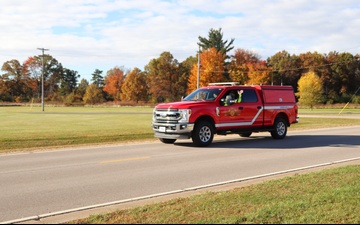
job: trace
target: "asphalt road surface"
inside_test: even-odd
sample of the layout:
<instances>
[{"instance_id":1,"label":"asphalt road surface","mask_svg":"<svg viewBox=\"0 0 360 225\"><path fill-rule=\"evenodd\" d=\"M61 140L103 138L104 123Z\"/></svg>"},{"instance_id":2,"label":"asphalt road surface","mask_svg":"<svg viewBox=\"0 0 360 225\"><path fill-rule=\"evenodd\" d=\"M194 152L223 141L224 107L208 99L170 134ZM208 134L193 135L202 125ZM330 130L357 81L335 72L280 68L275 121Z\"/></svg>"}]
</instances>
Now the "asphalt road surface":
<instances>
[{"instance_id":1,"label":"asphalt road surface","mask_svg":"<svg viewBox=\"0 0 360 225\"><path fill-rule=\"evenodd\" d=\"M220 136L215 136L213 145L205 148L194 148L190 140L182 140L170 145L159 142L150 142L88 147L16 154L8 154L0 155L0 223L17 223L31 220L44 223L44 219L59 215L64 215L74 212L109 205L119 205L145 199L149 199L160 196L171 196L197 190L229 184L238 184L245 181L273 175L284 174L291 171L299 171L309 168L314 168L351 161L359 162L360 156L360 126L288 132L288 136L282 140L273 140L268 132L255 134L249 138L242 138L238 135Z\"/></svg>"}]
</instances>

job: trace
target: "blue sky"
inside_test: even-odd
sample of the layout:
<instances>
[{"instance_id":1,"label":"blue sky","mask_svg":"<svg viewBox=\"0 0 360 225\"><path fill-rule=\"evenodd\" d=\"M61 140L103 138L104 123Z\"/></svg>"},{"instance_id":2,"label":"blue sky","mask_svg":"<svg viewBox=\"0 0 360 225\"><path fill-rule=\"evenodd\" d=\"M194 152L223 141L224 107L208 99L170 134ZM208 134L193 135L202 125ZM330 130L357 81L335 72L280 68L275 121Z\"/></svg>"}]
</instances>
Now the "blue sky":
<instances>
[{"instance_id":1,"label":"blue sky","mask_svg":"<svg viewBox=\"0 0 360 225\"><path fill-rule=\"evenodd\" d=\"M90 81L92 73L97 69L103 70L103 75L116 66L132 69L136 67L142 70L151 59L159 57L162 52L168 51L180 62L191 56L196 56L198 36L207 37L210 29L222 28L225 40L235 39L233 47L254 51L264 59L286 49L291 55L315 51L324 54L334 51L360 54L360 31L360 2L356 0L254 0L108 0L33 0L29 1L19 0L0 0L0 64L13 59L24 62L28 57L41 54L37 48L44 48L66 68L78 71L81 77Z\"/></svg>"}]
</instances>

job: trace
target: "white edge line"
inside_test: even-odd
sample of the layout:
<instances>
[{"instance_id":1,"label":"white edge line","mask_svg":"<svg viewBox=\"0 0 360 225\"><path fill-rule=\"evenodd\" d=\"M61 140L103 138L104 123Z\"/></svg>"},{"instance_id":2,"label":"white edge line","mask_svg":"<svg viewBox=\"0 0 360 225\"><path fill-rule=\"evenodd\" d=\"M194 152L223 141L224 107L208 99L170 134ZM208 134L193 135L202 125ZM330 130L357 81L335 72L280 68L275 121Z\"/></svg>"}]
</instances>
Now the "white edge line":
<instances>
[{"instance_id":1,"label":"white edge line","mask_svg":"<svg viewBox=\"0 0 360 225\"><path fill-rule=\"evenodd\" d=\"M34 216L27 217L8 221L0 222L0 224L10 224L28 221L35 220L39 220L43 218L70 213L74 212L87 210L95 208L104 207L119 204L142 200L158 197L174 194L202 189L233 183L241 182L249 180L272 176L292 172L304 170L319 167L331 165L346 162L358 160L360 159L360 157L356 157L358 158L354 158L342 160L326 163L309 166L303 167L287 170L271 173L265 174L249 177L221 182L205 185L188 188L166 192L150 195L133 198L116 201L100 204L66 210Z\"/></svg>"}]
</instances>

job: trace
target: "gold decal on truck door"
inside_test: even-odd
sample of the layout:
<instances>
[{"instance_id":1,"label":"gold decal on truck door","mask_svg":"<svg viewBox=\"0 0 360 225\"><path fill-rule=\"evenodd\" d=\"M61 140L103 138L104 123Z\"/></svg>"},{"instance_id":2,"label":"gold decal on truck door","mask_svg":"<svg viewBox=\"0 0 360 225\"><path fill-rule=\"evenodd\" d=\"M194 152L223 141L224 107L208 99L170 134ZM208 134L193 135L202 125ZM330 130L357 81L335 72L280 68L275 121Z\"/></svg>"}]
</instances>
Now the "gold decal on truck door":
<instances>
[{"instance_id":1,"label":"gold decal on truck door","mask_svg":"<svg viewBox=\"0 0 360 225\"><path fill-rule=\"evenodd\" d=\"M227 116L231 116L231 117L240 115L240 111L235 108L230 108L229 110L225 112L226 117Z\"/></svg>"}]
</instances>

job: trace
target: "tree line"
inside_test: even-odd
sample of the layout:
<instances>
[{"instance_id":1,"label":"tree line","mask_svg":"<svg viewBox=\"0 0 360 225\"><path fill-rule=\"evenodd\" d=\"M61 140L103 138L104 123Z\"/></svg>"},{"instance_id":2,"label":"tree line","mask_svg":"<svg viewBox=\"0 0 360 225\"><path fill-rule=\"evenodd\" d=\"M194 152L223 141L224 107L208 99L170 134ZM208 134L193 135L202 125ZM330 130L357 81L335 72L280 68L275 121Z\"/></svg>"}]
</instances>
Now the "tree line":
<instances>
[{"instance_id":1,"label":"tree line","mask_svg":"<svg viewBox=\"0 0 360 225\"><path fill-rule=\"evenodd\" d=\"M350 101L354 103L360 103L360 96L353 96L360 87L360 55L346 52L341 53L334 51L324 54L316 52L308 52L297 55L288 53L285 49L262 61L260 55L255 52L240 48L234 49L233 43L235 39L223 40L223 34L221 28L218 29L210 29L208 37L198 37L199 52L194 56L190 56L180 63L170 52L162 52L158 58L153 59L142 69L136 68L129 70L117 66L107 71L105 75L100 69L95 69L90 82L84 79L80 79L78 72L64 67L54 58L48 54L30 57L22 64L18 60L13 59L4 63L1 69L2 73L0 77L0 102L40 102L41 92L42 73L44 72L44 91L45 101L62 102L66 104L95 104L110 101L133 102L149 102L154 103L176 101L195 90L199 84L200 88L214 82L226 82L230 81L248 85L256 84L271 85L292 85L298 94L299 88L299 81L304 74L312 73L316 76L311 78L313 82L320 82L320 92L321 98L316 102L325 103L342 103ZM198 68L198 59L201 63ZM44 59L44 71L42 65ZM297 96L301 99L301 93ZM233 54L229 53L234 50Z\"/></svg>"}]
</instances>

